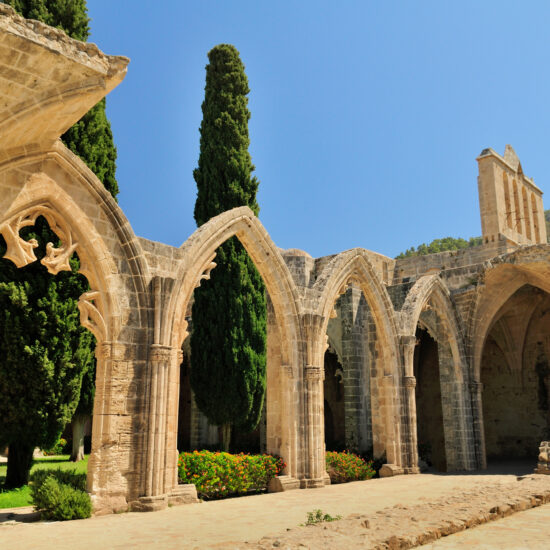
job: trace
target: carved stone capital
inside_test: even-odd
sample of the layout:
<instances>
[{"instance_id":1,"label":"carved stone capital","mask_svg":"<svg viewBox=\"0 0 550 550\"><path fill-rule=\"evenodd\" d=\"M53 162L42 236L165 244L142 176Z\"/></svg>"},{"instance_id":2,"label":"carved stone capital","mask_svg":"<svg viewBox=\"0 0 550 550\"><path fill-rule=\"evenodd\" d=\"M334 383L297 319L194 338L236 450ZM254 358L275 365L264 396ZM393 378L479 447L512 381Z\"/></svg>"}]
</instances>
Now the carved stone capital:
<instances>
[{"instance_id":1,"label":"carved stone capital","mask_svg":"<svg viewBox=\"0 0 550 550\"><path fill-rule=\"evenodd\" d=\"M149 351L149 358L151 362L160 363L169 363L175 355L174 350L172 347L156 344L152 344Z\"/></svg>"},{"instance_id":2,"label":"carved stone capital","mask_svg":"<svg viewBox=\"0 0 550 550\"><path fill-rule=\"evenodd\" d=\"M95 355L98 360L104 360L112 358L112 342L98 342L95 347Z\"/></svg>"},{"instance_id":3,"label":"carved stone capital","mask_svg":"<svg viewBox=\"0 0 550 550\"><path fill-rule=\"evenodd\" d=\"M311 365L306 365L304 371L305 369L305 379L309 381L310 380L320 380L324 379L324 368L319 366Z\"/></svg>"},{"instance_id":4,"label":"carved stone capital","mask_svg":"<svg viewBox=\"0 0 550 550\"><path fill-rule=\"evenodd\" d=\"M183 350L179 349L178 351L177 349L177 362L178 366L182 364L184 355Z\"/></svg>"},{"instance_id":5,"label":"carved stone capital","mask_svg":"<svg viewBox=\"0 0 550 550\"><path fill-rule=\"evenodd\" d=\"M471 393L475 395L477 394L481 394L483 390L483 385L481 382L475 381L470 381L468 384L469 389Z\"/></svg>"},{"instance_id":6,"label":"carved stone capital","mask_svg":"<svg viewBox=\"0 0 550 550\"><path fill-rule=\"evenodd\" d=\"M403 379L403 383L404 387L409 388L415 388L416 386L416 378L413 376L404 376Z\"/></svg>"},{"instance_id":7,"label":"carved stone capital","mask_svg":"<svg viewBox=\"0 0 550 550\"><path fill-rule=\"evenodd\" d=\"M404 349L412 346L412 347L416 346L417 342L417 339L415 335L401 335L400 338L400 342Z\"/></svg>"}]
</instances>

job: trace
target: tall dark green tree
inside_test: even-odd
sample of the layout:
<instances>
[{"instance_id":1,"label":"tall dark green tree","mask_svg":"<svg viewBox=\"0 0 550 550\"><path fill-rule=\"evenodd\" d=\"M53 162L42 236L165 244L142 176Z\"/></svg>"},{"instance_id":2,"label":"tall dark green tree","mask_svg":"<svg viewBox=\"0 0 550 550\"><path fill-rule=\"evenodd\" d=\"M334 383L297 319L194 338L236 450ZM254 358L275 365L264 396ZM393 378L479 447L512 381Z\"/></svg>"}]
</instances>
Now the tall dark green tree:
<instances>
[{"instance_id":1,"label":"tall dark green tree","mask_svg":"<svg viewBox=\"0 0 550 550\"><path fill-rule=\"evenodd\" d=\"M75 412L90 412L93 399L93 373L95 369L93 355L94 337L79 325L78 297L88 289L87 281L78 274L78 257L71 260L72 271L52 276L37 262L19 270L8 260L0 259L0 402L0 446L9 444L9 454L6 487L19 487L27 482L34 447L52 445ZM105 100L102 100L61 137L66 145L90 167L115 198L118 191L115 172L116 151L109 123L105 114ZM89 34L89 21L85 0L3 0L22 15L61 29L73 38L85 41ZM39 218L35 229L26 233L27 238L34 237L40 242L37 258L47 242L57 243L58 239L51 231L44 219ZM0 239L0 258L5 252L5 243ZM81 393L83 379L85 391Z\"/></svg>"},{"instance_id":2,"label":"tall dark green tree","mask_svg":"<svg viewBox=\"0 0 550 550\"><path fill-rule=\"evenodd\" d=\"M215 261L217 265L208 279L195 292L192 313L191 352L191 383L198 407L213 424L222 426L223 446L228 450L232 426L242 431L251 431L257 426L262 412L266 382L266 299L264 283L241 243L233 236L218 249ZM194 216L199 226L218 214L238 206L248 205L257 216L259 211L256 194L259 182L252 174L254 169L248 149L249 145L248 121L250 117L248 102L249 87L243 64L235 47L222 43L208 53L209 63L206 68L205 98L202 106L203 118L200 129L200 152L198 168L193 171L198 190Z\"/></svg>"}]
</instances>

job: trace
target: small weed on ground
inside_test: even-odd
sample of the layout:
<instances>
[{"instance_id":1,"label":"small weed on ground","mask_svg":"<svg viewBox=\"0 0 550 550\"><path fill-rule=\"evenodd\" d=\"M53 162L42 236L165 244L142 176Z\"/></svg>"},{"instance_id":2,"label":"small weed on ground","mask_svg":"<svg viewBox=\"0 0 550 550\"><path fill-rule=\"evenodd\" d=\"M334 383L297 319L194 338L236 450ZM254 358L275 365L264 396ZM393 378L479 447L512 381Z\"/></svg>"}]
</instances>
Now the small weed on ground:
<instances>
[{"instance_id":1,"label":"small weed on ground","mask_svg":"<svg viewBox=\"0 0 550 550\"><path fill-rule=\"evenodd\" d=\"M314 525L324 522L329 522L336 521L342 519L342 515L338 515L334 517L329 514L324 514L320 508L315 510L307 513L307 519L306 523L299 525L303 526Z\"/></svg>"}]
</instances>

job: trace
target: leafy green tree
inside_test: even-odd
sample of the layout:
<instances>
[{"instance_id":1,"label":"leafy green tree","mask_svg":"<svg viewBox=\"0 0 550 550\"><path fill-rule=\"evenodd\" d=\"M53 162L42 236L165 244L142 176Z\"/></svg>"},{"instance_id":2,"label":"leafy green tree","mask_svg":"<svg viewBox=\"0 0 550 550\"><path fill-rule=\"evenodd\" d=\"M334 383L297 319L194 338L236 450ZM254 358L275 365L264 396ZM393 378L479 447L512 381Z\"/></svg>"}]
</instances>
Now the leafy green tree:
<instances>
[{"instance_id":1,"label":"leafy green tree","mask_svg":"<svg viewBox=\"0 0 550 550\"><path fill-rule=\"evenodd\" d=\"M266 302L265 289L262 279L241 243L234 237L227 241L217 250L216 267L211 273L211 278L195 291L192 311L191 354L191 383L198 407L213 424L222 426L223 447L228 450L232 426L242 431L252 431L257 425L262 412L266 382ZM202 106L203 118L200 129L200 157L194 175L198 190L194 216L199 226L218 214L238 206L248 205L257 216L259 208L255 197L259 182L252 174L254 169L248 149L249 145L248 122L250 115L247 96L249 88L243 65L235 46L222 44L215 47L208 53L209 63L206 68L205 98Z\"/></svg>"},{"instance_id":2,"label":"leafy green tree","mask_svg":"<svg viewBox=\"0 0 550 550\"><path fill-rule=\"evenodd\" d=\"M78 257L71 260L72 272L65 272L53 277L37 262L19 270L8 260L0 259L0 394L0 446L9 444L9 454L6 487L19 487L27 482L34 446L52 446L75 412L82 414L91 411L95 365L93 357L94 337L79 325L78 297L88 289L87 280L78 274ZM102 100L61 137L66 145L90 167L115 198L118 191L115 172L116 152L109 123L105 114L105 100ZM24 17L36 19L63 30L74 39L87 40L89 33L89 21L85 0L7 0L9 4ZM25 236L37 238L42 252L47 241L56 244L58 240L43 218L39 218L35 229ZM0 258L5 252L5 243L0 239ZM84 391L80 393L84 379Z\"/></svg>"},{"instance_id":3,"label":"leafy green tree","mask_svg":"<svg viewBox=\"0 0 550 550\"><path fill-rule=\"evenodd\" d=\"M458 250L481 245L482 241L482 237L471 237L468 241L462 238L447 237L442 239L435 239L428 245L424 243L416 247L412 247L396 256L396 259L402 259L407 257L427 255L447 251Z\"/></svg>"},{"instance_id":4,"label":"leafy green tree","mask_svg":"<svg viewBox=\"0 0 550 550\"><path fill-rule=\"evenodd\" d=\"M547 234L547 242L549 242L550 244L550 209L544 211L545 219Z\"/></svg>"},{"instance_id":5,"label":"leafy green tree","mask_svg":"<svg viewBox=\"0 0 550 550\"><path fill-rule=\"evenodd\" d=\"M92 334L80 326L77 301L86 280L76 273L78 259L71 260L73 271L61 273L55 277L48 274L45 267L36 262L20 269L4 258L0 266L0 394L2 398L0 402L0 446L9 445L8 467L5 486L9 488L22 486L27 482L35 446L50 447L54 445L66 424L71 420L79 400L82 378L87 371L93 369ZM44 218L39 218L33 231L22 232L23 238L36 238L40 244L36 253L39 258L44 255L51 232ZM2 257L7 249L2 238L0 249Z\"/></svg>"}]
</instances>

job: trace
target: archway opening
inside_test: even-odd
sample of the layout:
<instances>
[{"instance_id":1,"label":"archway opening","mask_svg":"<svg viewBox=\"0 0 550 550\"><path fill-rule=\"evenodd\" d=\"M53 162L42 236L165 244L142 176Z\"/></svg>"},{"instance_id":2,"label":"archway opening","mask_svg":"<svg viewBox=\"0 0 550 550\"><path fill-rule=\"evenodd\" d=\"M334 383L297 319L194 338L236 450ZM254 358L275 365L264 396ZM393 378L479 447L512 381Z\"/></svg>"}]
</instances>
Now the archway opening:
<instances>
[{"instance_id":1,"label":"archway opening","mask_svg":"<svg viewBox=\"0 0 550 550\"><path fill-rule=\"evenodd\" d=\"M344 386L343 369L336 353L330 350L325 351L324 364L324 409L325 431L325 443L327 451L343 451L346 447L345 418L344 395Z\"/></svg>"},{"instance_id":2,"label":"archway opening","mask_svg":"<svg viewBox=\"0 0 550 550\"><path fill-rule=\"evenodd\" d=\"M528 462L531 472L536 461L540 442L550 437L550 330L550 295L537 287L526 284L517 290L502 306L494 317L486 338L481 359L481 381L483 385L483 415L487 461L491 464L514 461Z\"/></svg>"},{"instance_id":3,"label":"archway opening","mask_svg":"<svg viewBox=\"0 0 550 550\"><path fill-rule=\"evenodd\" d=\"M89 290L88 279L79 272L80 260L74 248L62 242L52 228L63 233L51 214L44 211L44 216L37 213L22 214L6 231L13 231L8 238L0 234L0 300L2 312L0 327L0 394L3 398L0 415L4 421L0 430L0 442L8 447L9 456L6 486L17 487L26 477L33 460L44 454L69 454L74 461L80 461L91 451L91 419L94 401L96 363L94 353L96 342L94 335L81 325L77 303L82 294ZM27 247L33 252L24 259L16 252ZM3 255L7 254L18 259L20 267Z\"/></svg>"},{"instance_id":4,"label":"archway opening","mask_svg":"<svg viewBox=\"0 0 550 550\"><path fill-rule=\"evenodd\" d=\"M325 445L327 451L332 450L341 451L346 449L371 459L381 459L385 452L384 422L377 406L381 385L377 377L383 375L383 366L379 363L383 356L379 352L374 319L366 298L360 287L355 283L351 283L346 290L335 302L333 317L329 321L327 328L327 336L329 347L324 355L324 405L329 408L325 412Z\"/></svg>"},{"instance_id":5,"label":"archway opening","mask_svg":"<svg viewBox=\"0 0 550 550\"><path fill-rule=\"evenodd\" d=\"M272 444L280 446L280 426L271 426L271 432L276 433L276 441L269 442L268 429L268 400L272 400L276 406L280 406L280 400L276 395L280 391L281 377L280 369L282 357L281 350L281 341L278 318L268 292L266 281L260 273L266 287L267 332L266 353L266 368L265 391L262 411L258 424L254 430L248 432L232 425L229 453L261 453L270 452L279 453L279 449ZM193 295L188 303L185 316L188 334L182 346L182 362L180 366L180 385L178 419L178 452L204 449L221 451L223 447L223 436L221 427L210 422L205 414L199 409L191 388L190 375L193 368L193 360L190 342L190 335L193 330L192 308ZM209 284L215 280L215 267L211 274L212 279L201 284ZM271 415L273 425L278 422L275 415Z\"/></svg>"},{"instance_id":6,"label":"archway opening","mask_svg":"<svg viewBox=\"0 0 550 550\"><path fill-rule=\"evenodd\" d=\"M447 471L447 465L445 443L440 370L439 361L438 344L425 328L419 326L416 332L417 344L414 355L414 375L416 379L416 387L415 392L417 416L417 435L419 459L424 462L425 466L421 464L421 468L432 467L439 471Z\"/></svg>"}]
</instances>

